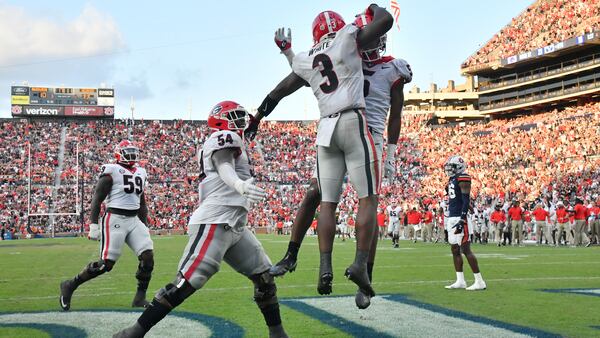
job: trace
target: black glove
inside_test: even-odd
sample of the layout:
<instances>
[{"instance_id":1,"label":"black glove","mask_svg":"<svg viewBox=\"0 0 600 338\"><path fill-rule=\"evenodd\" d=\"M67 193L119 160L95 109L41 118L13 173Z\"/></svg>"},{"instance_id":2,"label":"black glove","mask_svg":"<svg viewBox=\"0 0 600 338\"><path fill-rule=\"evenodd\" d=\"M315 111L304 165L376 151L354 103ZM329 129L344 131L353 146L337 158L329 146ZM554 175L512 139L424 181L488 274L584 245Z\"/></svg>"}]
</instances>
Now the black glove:
<instances>
[{"instance_id":1,"label":"black glove","mask_svg":"<svg viewBox=\"0 0 600 338\"><path fill-rule=\"evenodd\" d=\"M252 114L249 114L249 123L245 130L244 131L244 136L248 141L252 141L255 137L259 127L260 121L255 118Z\"/></svg>"},{"instance_id":2,"label":"black glove","mask_svg":"<svg viewBox=\"0 0 600 338\"><path fill-rule=\"evenodd\" d=\"M467 223L467 221L465 219L461 218L455 226L452 227L455 228L454 234L459 234L463 232L464 228L464 227Z\"/></svg>"}]
</instances>

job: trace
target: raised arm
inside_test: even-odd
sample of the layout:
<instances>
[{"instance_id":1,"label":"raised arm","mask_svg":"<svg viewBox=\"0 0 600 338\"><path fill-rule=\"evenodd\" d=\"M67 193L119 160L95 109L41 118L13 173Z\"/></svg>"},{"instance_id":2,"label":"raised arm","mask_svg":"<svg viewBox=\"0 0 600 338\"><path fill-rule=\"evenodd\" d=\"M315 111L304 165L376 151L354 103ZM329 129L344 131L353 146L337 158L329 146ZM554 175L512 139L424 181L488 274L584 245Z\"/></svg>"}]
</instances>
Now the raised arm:
<instances>
[{"instance_id":1,"label":"raised arm","mask_svg":"<svg viewBox=\"0 0 600 338\"><path fill-rule=\"evenodd\" d=\"M383 8L375 4L371 4L367 9L365 14L369 16L370 14L373 17L372 22L359 31L357 37L357 43L359 47L365 46L377 40L389 31L393 24L393 19L392 15Z\"/></svg>"},{"instance_id":2,"label":"raised arm","mask_svg":"<svg viewBox=\"0 0 600 338\"><path fill-rule=\"evenodd\" d=\"M288 76L281 81L265 98L257 110L257 114L253 117L251 117L250 122L244 133L245 137L250 140L254 139L261 120L273 111L281 99L288 96L307 84L302 78L293 72L291 72Z\"/></svg>"}]
</instances>

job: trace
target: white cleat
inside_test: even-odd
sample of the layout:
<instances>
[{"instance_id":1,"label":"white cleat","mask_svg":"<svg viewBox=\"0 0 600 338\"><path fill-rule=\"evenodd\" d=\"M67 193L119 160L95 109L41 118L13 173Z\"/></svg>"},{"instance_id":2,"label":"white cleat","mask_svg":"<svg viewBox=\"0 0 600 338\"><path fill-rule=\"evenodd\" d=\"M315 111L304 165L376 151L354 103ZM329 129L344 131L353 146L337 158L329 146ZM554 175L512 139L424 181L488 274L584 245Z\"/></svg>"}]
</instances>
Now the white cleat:
<instances>
[{"instance_id":1,"label":"white cleat","mask_svg":"<svg viewBox=\"0 0 600 338\"><path fill-rule=\"evenodd\" d=\"M474 284L465 289L468 291L472 291L485 290L486 288L487 287L485 282L483 281L475 281Z\"/></svg>"},{"instance_id":2,"label":"white cleat","mask_svg":"<svg viewBox=\"0 0 600 338\"><path fill-rule=\"evenodd\" d=\"M456 282L450 285L444 287L447 289L465 289L466 287L466 283L461 283L457 281Z\"/></svg>"}]
</instances>

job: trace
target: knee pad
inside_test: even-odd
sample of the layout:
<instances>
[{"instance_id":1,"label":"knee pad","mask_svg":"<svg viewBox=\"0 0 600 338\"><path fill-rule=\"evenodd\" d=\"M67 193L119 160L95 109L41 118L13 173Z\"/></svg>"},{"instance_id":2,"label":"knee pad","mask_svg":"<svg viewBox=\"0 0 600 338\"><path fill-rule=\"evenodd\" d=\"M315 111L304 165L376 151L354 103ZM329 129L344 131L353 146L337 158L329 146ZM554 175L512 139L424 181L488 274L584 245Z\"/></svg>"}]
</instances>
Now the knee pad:
<instances>
[{"instance_id":1,"label":"knee pad","mask_svg":"<svg viewBox=\"0 0 600 338\"><path fill-rule=\"evenodd\" d=\"M138 269L136 273L136 278L139 280L150 280L153 269L154 264L153 255L153 250L147 250L142 253L138 258L139 262Z\"/></svg>"},{"instance_id":2,"label":"knee pad","mask_svg":"<svg viewBox=\"0 0 600 338\"><path fill-rule=\"evenodd\" d=\"M268 271L262 272L264 273L254 275L250 277L254 284L254 299L257 304L262 307L277 303L277 289L276 285L274 281L274 277L268 273Z\"/></svg>"},{"instance_id":3,"label":"knee pad","mask_svg":"<svg viewBox=\"0 0 600 338\"><path fill-rule=\"evenodd\" d=\"M172 308L174 308L181 304L183 301L196 291L187 280L183 279L177 279L176 284L172 283L167 284L165 287L160 289L155 296L156 300L161 298L167 301Z\"/></svg>"},{"instance_id":4,"label":"knee pad","mask_svg":"<svg viewBox=\"0 0 600 338\"><path fill-rule=\"evenodd\" d=\"M89 275L93 277L96 277L101 275L112 270L112 266L113 267L115 262L110 260L100 260L98 261L89 263L86 269Z\"/></svg>"}]
</instances>

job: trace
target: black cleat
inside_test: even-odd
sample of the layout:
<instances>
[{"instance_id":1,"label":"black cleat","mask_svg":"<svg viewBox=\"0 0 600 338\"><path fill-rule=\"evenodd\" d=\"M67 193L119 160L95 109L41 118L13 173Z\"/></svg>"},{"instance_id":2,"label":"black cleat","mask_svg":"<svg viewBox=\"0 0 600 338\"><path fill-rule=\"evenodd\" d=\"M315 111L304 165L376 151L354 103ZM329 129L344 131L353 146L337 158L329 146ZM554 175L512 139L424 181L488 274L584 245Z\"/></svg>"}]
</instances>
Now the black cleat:
<instances>
[{"instance_id":1,"label":"black cleat","mask_svg":"<svg viewBox=\"0 0 600 338\"><path fill-rule=\"evenodd\" d=\"M113 338L140 338L144 337L145 333L144 331L137 321L135 321L137 322L133 325L120 331L114 335L113 334Z\"/></svg>"},{"instance_id":2,"label":"black cleat","mask_svg":"<svg viewBox=\"0 0 600 338\"><path fill-rule=\"evenodd\" d=\"M326 272L320 275L317 288L317 290L320 295L328 295L332 293L332 286L333 274L330 272Z\"/></svg>"},{"instance_id":3,"label":"black cleat","mask_svg":"<svg viewBox=\"0 0 600 338\"><path fill-rule=\"evenodd\" d=\"M146 299L146 291L139 291L139 289L136 293L132 302L132 307L139 307L144 308L148 307L149 303Z\"/></svg>"},{"instance_id":4,"label":"black cleat","mask_svg":"<svg viewBox=\"0 0 600 338\"><path fill-rule=\"evenodd\" d=\"M355 302L356 306L360 309L365 309L369 307L370 305L370 301L371 297L366 294L366 292L361 289L359 289L356 294L355 297Z\"/></svg>"},{"instance_id":5,"label":"black cleat","mask_svg":"<svg viewBox=\"0 0 600 338\"><path fill-rule=\"evenodd\" d=\"M269 273L270 275L275 276L282 276L288 272L294 272L296 268L297 264L297 260L292 258L290 255L286 255L284 258L270 268Z\"/></svg>"},{"instance_id":6,"label":"black cleat","mask_svg":"<svg viewBox=\"0 0 600 338\"><path fill-rule=\"evenodd\" d=\"M71 298L76 288L75 286L74 288L71 280L66 280L60 283L60 296L59 300L61 308L65 311L68 311L70 308Z\"/></svg>"},{"instance_id":7,"label":"black cleat","mask_svg":"<svg viewBox=\"0 0 600 338\"><path fill-rule=\"evenodd\" d=\"M361 268L354 263L347 268L345 272L345 276L357 285L361 289L364 294L370 297L375 296L375 293L371 286L366 268L366 266Z\"/></svg>"},{"instance_id":8,"label":"black cleat","mask_svg":"<svg viewBox=\"0 0 600 338\"><path fill-rule=\"evenodd\" d=\"M393 246L393 248L399 248L399 244L397 243L396 242Z\"/></svg>"}]
</instances>

